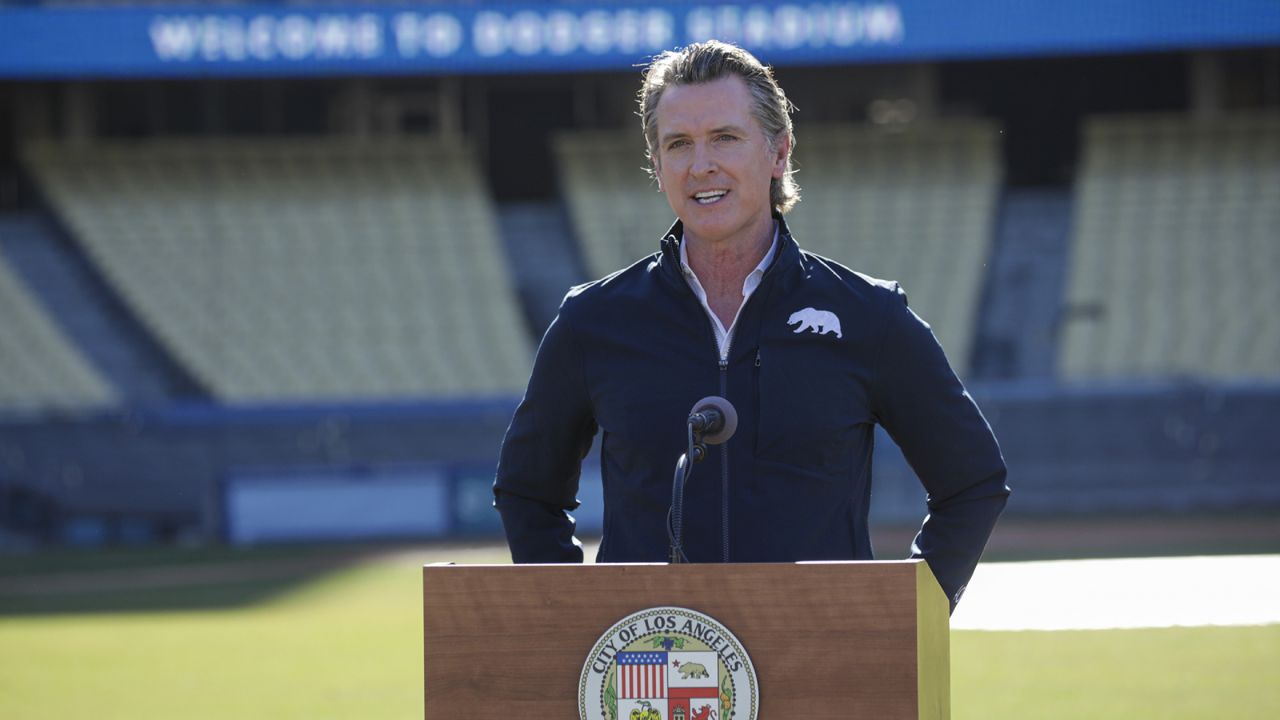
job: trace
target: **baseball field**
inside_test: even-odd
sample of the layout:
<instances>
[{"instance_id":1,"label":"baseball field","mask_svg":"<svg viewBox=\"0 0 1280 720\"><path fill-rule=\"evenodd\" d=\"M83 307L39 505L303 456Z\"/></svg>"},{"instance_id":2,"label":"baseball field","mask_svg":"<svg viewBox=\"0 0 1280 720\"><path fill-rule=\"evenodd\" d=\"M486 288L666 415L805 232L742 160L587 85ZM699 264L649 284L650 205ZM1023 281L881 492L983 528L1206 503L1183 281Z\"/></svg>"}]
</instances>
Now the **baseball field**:
<instances>
[{"instance_id":1,"label":"baseball field","mask_svg":"<svg viewBox=\"0 0 1280 720\"><path fill-rule=\"evenodd\" d=\"M496 547L321 547L250 550L145 550L0 556L0 718L31 720L47 718L399 718L421 718L420 570L427 561L505 562L505 551ZM1270 719L1280 717L1280 623L1238 627L1191 627L1074 631L1008 631L952 630L953 717L962 720L1194 718Z\"/></svg>"}]
</instances>

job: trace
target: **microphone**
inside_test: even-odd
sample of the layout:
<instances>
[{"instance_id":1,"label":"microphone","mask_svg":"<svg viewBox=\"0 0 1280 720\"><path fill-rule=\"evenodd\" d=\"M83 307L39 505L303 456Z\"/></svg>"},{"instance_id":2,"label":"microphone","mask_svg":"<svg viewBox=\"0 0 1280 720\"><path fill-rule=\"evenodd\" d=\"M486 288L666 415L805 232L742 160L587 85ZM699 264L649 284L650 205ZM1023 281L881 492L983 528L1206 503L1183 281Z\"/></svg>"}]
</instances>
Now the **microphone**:
<instances>
[{"instance_id":1,"label":"microphone","mask_svg":"<svg viewBox=\"0 0 1280 720\"><path fill-rule=\"evenodd\" d=\"M709 396L696 402L687 420L688 438L688 451L678 459L673 480L672 504L668 513L667 524L669 544L669 561L673 564L688 562L683 547L683 523L684 517L683 504L684 488L692 472L693 464L704 459L707 453L706 444L722 444L731 438L736 431L738 420L736 410L728 400L717 396Z\"/></svg>"},{"instance_id":2,"label":"microphone","mask_svg":"<svg viewBox=\"0 0 1280 720\"><path fill-rule=\"evenodd\" d=\"M709 396L697 401L687 421L693 432L700 437L703 443L714 445L724 443L732 437L738 424L738 416L734 407L728 400L717 396Z\"/></svg>"}]
</instances>

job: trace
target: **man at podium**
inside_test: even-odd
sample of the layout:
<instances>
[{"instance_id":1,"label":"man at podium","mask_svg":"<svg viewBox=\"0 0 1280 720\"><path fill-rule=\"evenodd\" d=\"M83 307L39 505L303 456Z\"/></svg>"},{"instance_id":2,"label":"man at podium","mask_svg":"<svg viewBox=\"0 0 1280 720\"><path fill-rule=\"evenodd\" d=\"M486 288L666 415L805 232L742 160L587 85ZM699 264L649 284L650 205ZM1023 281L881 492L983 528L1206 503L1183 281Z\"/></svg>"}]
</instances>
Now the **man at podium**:
<instances>
[{"instance_id":1,"label":"man at podium","mask_svg":"<svg viewBox=\"0 0 1280 720\"><path fill-rule=\"evenodd\" d=\"M661 54L644 71L639 110L653 174L677 218L656 253L607 277L570 290L541 342L527 389L503 442L494 489L513 559L517 563L582 562L573 519L581 462L600 431L605 523L598 562L659 562L667 560L673 466L687 446L689 411L701 397L722 396L737 408L738 431L727 443L712 447L686 489L683 549L691 562L779 562L872 558L868 521L874 427L878 422L894 438L927 491L927 513L910 555L925 559L955 608L1009 494L1003 457L986 421L956 376L927 324L911 311L898 283L874 279L800 248L783 218L800 199L791 164L793 108L768 68L739 47L712 41Z\"/></svg>"}]
</instances>

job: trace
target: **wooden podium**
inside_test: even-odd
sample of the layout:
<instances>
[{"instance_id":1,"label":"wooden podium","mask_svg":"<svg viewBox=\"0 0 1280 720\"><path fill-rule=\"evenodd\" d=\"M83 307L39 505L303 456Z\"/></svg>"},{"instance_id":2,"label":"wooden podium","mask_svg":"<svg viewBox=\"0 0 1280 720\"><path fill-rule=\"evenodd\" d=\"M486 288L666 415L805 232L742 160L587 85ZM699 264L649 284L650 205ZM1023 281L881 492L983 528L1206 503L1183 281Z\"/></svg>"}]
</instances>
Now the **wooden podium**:
<instances>
[{"instance_id":1,"label":"wooden podium","mask_svg":"<svg viewBox=\"0 0 1280 720\"><path fill-rule=\"evenodd\" d=\"M594 644L617 622L632 613L659 605L689 608L714 618L740 640L754 665L759 684L759 717L765 720L833 719L949 719L949 605L925 562L833 562L786 564L429 565L424 568L424 636L425 714L426 720L527 718L570 720L578 717L579 678Z\"/></svg>"}]
</instances>

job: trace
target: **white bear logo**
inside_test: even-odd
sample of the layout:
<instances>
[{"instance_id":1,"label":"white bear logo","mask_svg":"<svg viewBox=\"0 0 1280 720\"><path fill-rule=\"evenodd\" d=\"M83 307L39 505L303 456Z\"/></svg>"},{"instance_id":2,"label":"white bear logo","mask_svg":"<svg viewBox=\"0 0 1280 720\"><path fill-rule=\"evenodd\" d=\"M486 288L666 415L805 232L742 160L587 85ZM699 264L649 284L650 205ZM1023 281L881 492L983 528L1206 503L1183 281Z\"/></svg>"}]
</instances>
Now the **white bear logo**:
<instances>
[{"instance_id":1,"label":"white bear logo","mask_svg":"<svg viewBox=\"0 0 1280 720\"><path fill-rule=\"evenodd\" d=\"M840 322L837 316L829 311L815 309L811 307L807 307L792 314L786 324L791 325L798 323L800 324L794 331L796 334L807 330L819 334L835 333L838 338L842 338Z\"/></svg>"}]
</instances>

